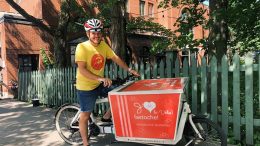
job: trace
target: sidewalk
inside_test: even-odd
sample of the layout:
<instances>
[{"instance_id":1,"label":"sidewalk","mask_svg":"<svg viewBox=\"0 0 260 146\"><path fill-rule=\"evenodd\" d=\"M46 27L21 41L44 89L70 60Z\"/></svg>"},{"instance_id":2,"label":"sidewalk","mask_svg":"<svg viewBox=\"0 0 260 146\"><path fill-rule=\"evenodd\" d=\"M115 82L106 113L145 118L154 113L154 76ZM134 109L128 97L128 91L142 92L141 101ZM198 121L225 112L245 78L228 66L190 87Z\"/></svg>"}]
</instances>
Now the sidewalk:
<instances>
[{"instance_id":1,"label":"sidewalk","mask_svg":"<svg viewBox=\"0 0 260 146\"><path fill-rule=\"evenodd\" d=\"M0 102L0 146L71 146L65 143L60 137L55 129L53 121L54 120L55 110L43 107L32 107L32 104L17 101L9 98L10 99L1 99ZM108 135L104 136L100 135L97 140L92 140L94 146L161 146L152 144L149 145L133 143L123 143L121 142L110 144L113 135ZM182 143L177 146L183 145Z\"/></svg>"},{"instance_id":2,"label":"sidewalk","mask_svg":"<svg viewBox=\"0 0 260 146\"><path fill-rule=\"evenodd\" d=\"M43 107L32 107L32 104L17 101L9 98L5 99L0 99L0 135L1 139L0 142L0 146L71 146L65 143L60 137L56 131L53 123L55 112L55 110ZM97 140L92 140L94 146L160 146L158 145L148 145L133 143L121 143L121 142L110 144L113 135L108 135L104 136L100 135Z\"/></svg>"},{"instance_id":3,"label":"sidewalk","mask_svg":"<svg viewBox=\"0 0 260 146\"><path fill-rule=\"evenodd\" d=\"M53 119L55 111L47 108L39 107L32 107L32 105L28 103L20 102L9 98L0 100L0 138L1 136L0 146L67 146L59 136L55 129L53 122Z\"/></svg>"}]
</instances>

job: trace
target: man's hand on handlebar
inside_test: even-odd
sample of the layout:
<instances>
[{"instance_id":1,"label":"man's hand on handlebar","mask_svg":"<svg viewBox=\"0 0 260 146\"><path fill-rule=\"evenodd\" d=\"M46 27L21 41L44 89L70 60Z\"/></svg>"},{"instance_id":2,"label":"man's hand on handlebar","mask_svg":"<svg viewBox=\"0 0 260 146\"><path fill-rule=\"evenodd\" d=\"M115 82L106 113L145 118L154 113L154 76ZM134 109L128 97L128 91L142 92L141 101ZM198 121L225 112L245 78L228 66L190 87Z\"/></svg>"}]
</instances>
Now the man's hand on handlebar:
<instances>
[{"instance_id":1,"label":"man's hand on handlebar","mask_svg":"<svg viewBox=\"0 0 260 146\"><path fill-rule=\"evenodd\" d=\"M140 75L138 72L130 68L128 70L130 74L133 74L134 76L139 77Z\"/></svg>"},{"instance_id":2,"label":"man's hand on handlebar","mask_svg":"<svg viewBox=\"0 0 260 146\"><path fill-rule=\"evenodd\" d=\"M98 77L98 81L102 83L104 87L110 87L112 84L112 80L108 78L104 78L100 77L99 79ZM135 76L135 77L139 77L140 75L138 72L130 68L129 67L128 71L131 75L127 77L129 78Z\"/></svg>"},{"instance_id":3,"label":"man's hand on handlebar","mask_svg":"<svg viewBox=\"0 0 260 146\"><path fill-rule=\"evenodd\" d=\"M112 84L112 80L108 78L99 78L98 81L102 82L104 87L110 87Z\"/></svg>"}]
</instances>

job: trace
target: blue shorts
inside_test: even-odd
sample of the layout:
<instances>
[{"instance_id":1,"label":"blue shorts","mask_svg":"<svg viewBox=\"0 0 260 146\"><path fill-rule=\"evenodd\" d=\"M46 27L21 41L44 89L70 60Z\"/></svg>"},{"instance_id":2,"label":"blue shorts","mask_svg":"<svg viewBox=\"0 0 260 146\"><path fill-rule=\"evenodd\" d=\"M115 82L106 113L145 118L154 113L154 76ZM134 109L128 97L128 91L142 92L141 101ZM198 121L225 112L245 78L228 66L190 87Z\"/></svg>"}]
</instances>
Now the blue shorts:
<instances>
[{"instance_id":1,"label":"blue shorts","mask_svg":"<svg viewBox=\"0 0 260 146\"><path fill-rule=\"evenodd\" d=\"M96 100L99 96L103 97L107 97L109 91L113 90L116 87L112 86L108 87L110 88L104 87L102 86L104 85L99 85L98 87L92 90L88 91L81 90L77 90L77 96L79 101L81 112L91 112L93 111L95 106Z\"/></svg>"}]
</instances>

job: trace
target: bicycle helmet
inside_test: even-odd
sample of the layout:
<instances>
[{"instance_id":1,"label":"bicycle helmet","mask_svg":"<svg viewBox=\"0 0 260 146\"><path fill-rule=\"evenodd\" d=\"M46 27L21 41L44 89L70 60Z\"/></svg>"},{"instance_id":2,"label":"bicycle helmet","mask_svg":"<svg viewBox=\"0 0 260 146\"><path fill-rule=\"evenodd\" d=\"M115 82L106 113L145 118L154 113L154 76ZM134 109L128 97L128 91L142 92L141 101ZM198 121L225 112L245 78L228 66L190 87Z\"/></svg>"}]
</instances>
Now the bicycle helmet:
<instances>
[{"instance_id":1,"label":"bicycle helmet","mask_svg":"<svg viewBox=\"0 0 260 146\"><path fill-rule=\"evenodd\" d=\"M86 31L90 31L97 32L102 30L103 26L100 20L96 19L91 19L87 21L86 21L84 25L84 27Z\"/></svg>"}]
</instances>

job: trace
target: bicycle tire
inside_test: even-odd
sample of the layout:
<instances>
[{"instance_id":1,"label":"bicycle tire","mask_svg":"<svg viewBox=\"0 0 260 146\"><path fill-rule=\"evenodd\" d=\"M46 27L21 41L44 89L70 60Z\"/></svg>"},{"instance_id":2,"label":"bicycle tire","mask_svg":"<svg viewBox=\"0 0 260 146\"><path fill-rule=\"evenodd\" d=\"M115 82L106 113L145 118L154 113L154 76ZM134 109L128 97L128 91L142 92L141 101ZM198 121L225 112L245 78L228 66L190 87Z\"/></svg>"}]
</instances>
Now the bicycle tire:
<instances>
[{"instance_id":1,"label":"bicycle tire","mask_svg":"<svg viewBox=\"0 0 260 146\"><path fill-rule=\"evenodd\" d=\"M78 105L76 104L64 104L66 105L62 105L57 111L55 115L55 120L54 118L55 124L56 130L57 130L61 138L67 143L73 145L81 145L83 144L80 133L79 129L75 128L72 128L70 125L71 121L75 115L80 109Z\"/></svg>"},{"instance_id":2,"label":"bicycle tire","mask_svg":"<svg viewBox=\"0 0 260 146\"><path fill-rule=\"evenodd\" d=\"M184 133L184 134L186 141L195 140L189 145L194 146L227 146L227 139L226 135L222 129L221 130L220 126L208 119L203 117L197 118L196 116L192 119L196 127L199 131L201 134L203 138L203 140L202 141L194 131L192 127L188 121L187 125L185 126Z\"/></svg>"}]
</instances>

